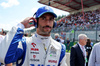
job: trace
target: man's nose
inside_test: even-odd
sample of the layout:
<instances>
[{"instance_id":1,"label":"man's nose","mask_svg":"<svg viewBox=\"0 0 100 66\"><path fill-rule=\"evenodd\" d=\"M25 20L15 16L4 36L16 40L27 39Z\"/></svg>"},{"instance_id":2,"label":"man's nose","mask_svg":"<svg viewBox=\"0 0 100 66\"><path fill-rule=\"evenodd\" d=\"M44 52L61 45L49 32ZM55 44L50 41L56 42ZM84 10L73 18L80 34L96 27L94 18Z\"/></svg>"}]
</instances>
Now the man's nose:
<instances>
[{"instance_id":1,"label":"man's nose","mask_svg":"<svg viewBox=\"0 0 100 66\"><path fill-rule=\"evenodd\" d=\"M48 19L46 19L46 24L49 25L50 24L50 20Z\"/></svg>"}]
</instances>

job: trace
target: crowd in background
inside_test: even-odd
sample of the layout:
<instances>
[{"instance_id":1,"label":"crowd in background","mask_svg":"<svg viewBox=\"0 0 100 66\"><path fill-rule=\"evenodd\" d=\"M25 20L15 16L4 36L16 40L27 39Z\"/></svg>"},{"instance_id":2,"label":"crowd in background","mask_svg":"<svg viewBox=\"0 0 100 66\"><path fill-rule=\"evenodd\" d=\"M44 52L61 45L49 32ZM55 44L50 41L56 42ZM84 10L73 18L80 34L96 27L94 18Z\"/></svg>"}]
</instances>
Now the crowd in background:
<instances>
[{"instance_id":1,"label":"crowd in background","mask_svg":"<svg viewBox=\"0 0 100 66\"><path fill-rule=\"evenodd\" d=\"M83 14L81 12L75 13L77 14L72 14L68 16L65 16L67 17L60 19L62 20L59 20L56 28L54 28L53 32L55 32L59 31L60 33L60 37L58 38L60 38L62 43L66 43L68 41L65 39L66 33L63 32L73 31L71 30L76 29L77 31L84 30L96 30L96 22L97 24L97 30L100 30L100 25L99 27L100 23L100 7L99 9L92 11L85 11L84 14L84 21L83 18ZM3 31L2 35L6 35L6 33L7 32ZM23 35L28 36L27 32L26 34Z\"/></svg>"},{"instance_id":2,"label":"crowd in background","mask_svg":"<svg viewBox=\"0 0 100 66\"><path fill-rule=\"evenodd\" d=\"M84 30L96 30L96 23L97 25L97 30L100 30L100 25L99 27L100 23L100 9L99 9L92 11L88 11L84 12L84 20L83 18L83 14L80 12L79 12L75 14L71 14L71 15L64 18L63 17L64 21L63 19L62 21L58 23L57 27L53 29L55 30L52 31L56 32L60 30L61 30L60 36L57 32L55 35L55 38L54 39L59 42L65 44L66 44L67 52L69 52L70 48L70 41L68 37L66 41L65 37L66 39L66 33L62 32L64 31L67 32L68 31L72 31L70 30L76 29L77 31ZM87 39L87 42L85 46L87 55L87 62L89 59L89 58L92 48L93 44L91 47L91 40L89 39ZM6 34L5 30L4 32L3 29L0 29L0 38L1 38L3 37L1 35L5 36ZM24 37L28 37L28 33L27 33L22 36ZM88 62L87 63L88 66Z\"/></svg>"},{"instance_id":3,"label":"crowd in background","mask_svg":"<svg viewBox=\"0 0 100 66\"><path fill-rule=\"evenodd\" d=\"M85 11L84 14L84 20L83 17L83 13L79 12L75 14L72 14L66 17L61 19L58 21L57 20L58 24L57 26L53 31L53 32L62 31L66 31L66 32L70 31L74 29L78 31L83 30L96 30L96 23L97 25L97 30L100 30L100 25L99 27L100 23L100 7L99 9L92 11Z\"/></svg>"}]
</instances>

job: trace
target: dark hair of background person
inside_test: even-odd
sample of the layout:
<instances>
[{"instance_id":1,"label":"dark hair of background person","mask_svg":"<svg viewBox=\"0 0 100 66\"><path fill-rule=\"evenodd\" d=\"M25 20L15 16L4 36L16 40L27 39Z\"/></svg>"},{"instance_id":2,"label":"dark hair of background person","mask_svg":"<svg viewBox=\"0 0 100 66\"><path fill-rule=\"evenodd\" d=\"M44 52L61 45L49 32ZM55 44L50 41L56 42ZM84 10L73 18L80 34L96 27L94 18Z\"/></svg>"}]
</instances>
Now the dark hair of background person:
<instances>
[{"instance_id":1,"label":"dark hair of background person","mask_svg":"<svg viewBox=\"0 0 100 66\"><path fill-rule=\"evenodd\" d=\"M90 46L91 46L91 40L89 39L87 39L87 44L85 45Z\"/></svg>"},{"instance_id":2,"label":"dark hair of background person","mask_svg":"<svg viewBox=\"0 0 100 66\"><path fill-rule=\"evenodd\" d=\"M3 35L6 35L7 34L4 30L3 33Z\"/></svg>"},{"instance_id":3,"label":"dark hair of background person","mask_svg":"<svg viewBox=\"0 0 100 66\"><path fill-rule=\"evenodd\" d=\"M87 43L85 47L86 48L87 56L87 62L89 59L89 58L92 48L91 44L91 40L89 39L87 39ZM88 61L87 63L86 61L86 66L88 66Z\"/></svg>"}]
</instances>

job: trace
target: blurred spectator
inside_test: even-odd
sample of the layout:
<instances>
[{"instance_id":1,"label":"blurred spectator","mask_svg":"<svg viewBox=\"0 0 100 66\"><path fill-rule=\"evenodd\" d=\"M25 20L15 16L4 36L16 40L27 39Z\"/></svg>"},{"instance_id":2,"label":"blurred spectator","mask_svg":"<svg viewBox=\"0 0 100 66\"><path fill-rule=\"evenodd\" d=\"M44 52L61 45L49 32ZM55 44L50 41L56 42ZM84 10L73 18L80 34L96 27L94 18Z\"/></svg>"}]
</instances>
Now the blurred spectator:
<instances>
[{"instance_id":1,"label":"blurred spectator","mask_svg":"<svg viewBox=\"0 0 100 66\"><path fill-rule=\"evenodd\" d=\"M98 25L100 25L100 7L99 9L92 11L85 11L84 14L84 23L83 20L83 14L80 12L73 14L70 15L66 17L59 20L58 23L57 27L52 31L56 32L59 31L59 32L63 31L67 31L67 32L73 29L76 29L77 31L86 30L96 30L96 22L97 24ZM100 26L99 26L98 27L97 30L100 30Z\"/></svg>"},{"instance_id":2,"label":"blurred spectator","mask_svg":"<svg viewBox=\"0 0 100 66\"><path fill-rule=\"evenodd\" d=\"M87 57L87 62L89 59L89 58L92 48L91 44L91 40L89 39L87 39L87 44L85 45ZM86 64L86 66L88 66L88 61Z\"/></svg>"},{"instance_id":3,"label":"blurred spectator","mask_svg":"<svg viewBox=\"0 0 100 66\"><path fill-rule=\"evenodd\" d=\"M64 40L61 35L60 38L60 42L64 44L65 41Z\"/></svg>"},{"instance_id":4,"label":"blurred spectator","mask_svg":"<svg viewBox=\"0 0 100 66\"><path fill-rule=\"evenodd\" d=\"M69 44L70 46L70 41L68 37L67 39L67 46L66 44L67 48L68 51L66 52L69 52L70 48Z\"/></svg>"},{"instance_id":5,"label":"blurred spectator","mask_svg":"<svg viewBox=\"0 0 100 66\"><path fill-rule=\"evenodd\" d=\"M91 44L92 48L94 44L92 41Z\"/></svg>"},{"instance_id":6,"label":"blurred spectator","mask_svg":"<svg viewBox=\"0 0 100 66\"><path fill-rule=\"evenodd\" d=\"M88 66L100 66L100 42L99 42L95 44L94 45L89 58Z\"/></svg>"},{"instance_id":7,"label":"blurred spectator","mask_svg":"<svg viewBox=\"0 0 100 66\"><path fill-rule=\"evenodd\" d=\"M0 28L0 44L1 42L4 38L3 34L3 30L4 29Z\"/></svg>"},{"instance_id":8,"label":"blurred spectator","mask_svg":"<svg viewBox=\"0 0 100 66\"><path fill-rule=\"evenodd\" d=\"M7 34L4 30L3 32L3 36L5 36Z\"/></svg>"},{"instance_id":9,"label":"blurred spectator","mask_svg":"<svg viewBox=\"0 0 100 66\"><path fill-rule=\"evenodd\" d=\"M4 29L0 28L0 35L3 35L3 30Z\"/></svg>"},{"instance_id":10,"label":"blurred spectator","mask_svg":"<svg viewBox=\"0 0 100 66\"><path fill-rule=\"evenodd\" d=\"M55 35L55 40L59 42L61 42L60 37L59 39L59 34L57 32Z\"/></svg>"},{"instance_id":11,"label":"blurred spectator","mask_svg":"<svg viewBox=\"0 0 100 66\"><path fill-rule=\"evenodd\" d=\"M60 35L61 35L62 38L64 38L64 35L63 30Z\"/></svg>"}]
</instances>

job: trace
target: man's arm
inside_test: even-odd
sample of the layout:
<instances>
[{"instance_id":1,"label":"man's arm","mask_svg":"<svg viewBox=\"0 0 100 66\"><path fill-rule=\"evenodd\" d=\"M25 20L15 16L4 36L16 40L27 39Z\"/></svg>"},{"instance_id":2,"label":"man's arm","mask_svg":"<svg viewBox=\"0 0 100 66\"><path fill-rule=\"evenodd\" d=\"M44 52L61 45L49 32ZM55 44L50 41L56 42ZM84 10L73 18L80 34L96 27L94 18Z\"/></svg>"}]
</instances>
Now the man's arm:
<instances>
[{"instance_id":1,"label":"man's arm","mask_svg":"<svg viewBox=\"0 0 100 66\"><path fill-rule=\"evenodd\" d=\"M8 32L4 39L0 44L0 62L7 64L10 63L17 61L22 55L23 53L23 49L22 48L18 48L19 43L21 40L23 36L23 30L20 25L22 25L26 28L28 28L32 26L34 26L29 24L29 23L33 21L31 20L36 20L32 17L27 17L29 18L24 19L18 27L14 27L11 29L12 30Z\"/></svg>"},{"instance_id":2,"label":"man's arm","mask_svg":"<svg viewBox=\"0 0 100 66\"><path fill-rule=\"evenodd\" d=\"M0 43L1 43L5 36L1 35L0 36L1 36ZM12 66L12 63L8 63L10 64L5 64L5 66ZM0 65L1 66L1 62Z\"/></svg>"},{"instance_id":3,"label":"man's arm","mask_svg":"<svg viewBox=\"0 0 100 66\"><path fill-rule=\"evenodd\" d=\"M60 65L57 66L67 66L66 57L66 48L64 44L61 44L62 47L61 52L59 63Z\"/></svg>"},{"instance_id":4,"label":"man's arm","mask_svg":"<svg viewBox=\"0 0 100 66\"><path fill-rule=\"evenodd\" d=\"M75 62L76 60L75 61L76 57L76 53L74 47L71 48L70 59L70 66L75 66Z\"/></svg>"},{"instance_id":5,"label":"man's arm","mask_svg":"<svg viewBox=\"0 0 100 66\"><path fill-rule=\"evenodd\" d=\"M13 27L11 31L9 32L8 33L5 37L4 39L0 44L0 62L7 64L13 62L14 58L18 59L15 57L17 57L21 54L16 53L19 52L17 51L22 52L22 50L23 49L17 48L19 41L21 41L23 34L23 30L19 28ZM20 49L21 51L19 51ZM17 56L17 54L18 54L18 55Z\"/></svg>"}]
</instances>

